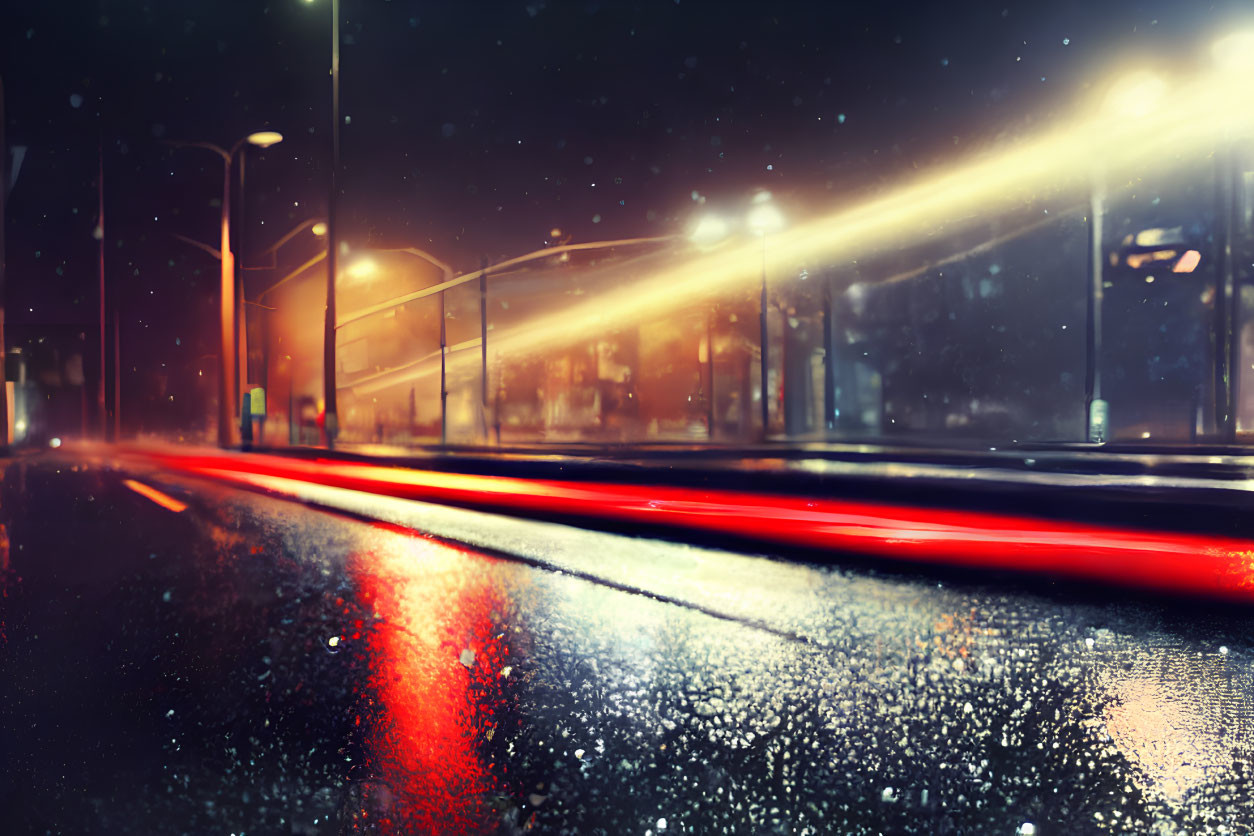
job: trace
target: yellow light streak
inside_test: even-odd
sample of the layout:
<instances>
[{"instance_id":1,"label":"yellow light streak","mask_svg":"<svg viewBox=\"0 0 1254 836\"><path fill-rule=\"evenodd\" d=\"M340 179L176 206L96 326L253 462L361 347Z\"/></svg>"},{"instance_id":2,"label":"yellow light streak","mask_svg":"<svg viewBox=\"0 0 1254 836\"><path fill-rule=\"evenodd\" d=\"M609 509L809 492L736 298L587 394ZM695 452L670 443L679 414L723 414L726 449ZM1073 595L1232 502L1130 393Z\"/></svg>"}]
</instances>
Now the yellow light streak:
<instances>
[{"instance_id":1,"label":"yellow light streak","mask_svg":"<svg viewBox=\"0 0 1254 836\"><path fill-rule=\"evenodd\" d=\"M893 243L903 234L927 232L954 218L977 213L991 217L1068 186L1080 196L1095 165L1113 174L1192 153L1206 153L1222 138L1250 128L1254 118L1254 87L1242 79L1215 73L1181 90L1171 106L1135 119L1104 114L1048 136L969 163L850 208L841 210L773 234L766 254L768 270L776 272L802 263L823 262ZM645 280L596 297L590 301L535 320L529 327L498 338L495 349L516 356L540 348L584 339L613 326L641 320L660 309L673 309L715 293L746 286L759 276L761 247L755 240L684 261Z\"/></svg>"},{"instance_id":2,"label":"yellow light streak","mask_svg":"<svg viewBox=\"0 0 1254 836\"><path fill-rule=\"evenodd\" d=\"M1156 107L1134 118L1103 105L1098 114L1028 141L956 165L882 195L774 233L765 254L767 270L775 274L805 264L826 263L895 245L905 235L916 241L954 219L991 218L1029 205L1042 196L1084 198L1093 172L1100 170L1113 177L1192 155L1204 155L1229 138L1254 129L1254 88L1241 73L1216 71L1174 88L1170 107ZM760 241L752 240L681 259L643 279L535 319L488 342L492 354L516 358L578 342L720 294L743 289L759 279L763 256ZM409 375L396 377L394 384L430 373L416 364ZM383 310L378 306L342 319L339 324ZM449 287L478 277L478 272L444 283Z\"/></svg>"}]
</instances>

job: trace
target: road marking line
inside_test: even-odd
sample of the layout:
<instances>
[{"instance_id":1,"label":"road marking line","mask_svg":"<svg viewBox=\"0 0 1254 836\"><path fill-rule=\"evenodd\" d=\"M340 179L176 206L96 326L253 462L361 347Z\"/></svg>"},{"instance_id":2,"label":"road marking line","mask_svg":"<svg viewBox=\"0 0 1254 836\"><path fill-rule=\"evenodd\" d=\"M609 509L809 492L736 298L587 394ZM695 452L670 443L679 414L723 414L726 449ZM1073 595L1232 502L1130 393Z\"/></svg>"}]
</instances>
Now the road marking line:
<instances>
[{"instance_id":1,"label":"road marking line","mask_svg":"<svg viewBox=\"0 0 1254 836\"><path fill-rule=\"evenodd\" d=\"M160 506L176 513L184 511L187 505L147 485L131 479L127 479L122 483L130 489Z\"/></svg>"}]
</instances>

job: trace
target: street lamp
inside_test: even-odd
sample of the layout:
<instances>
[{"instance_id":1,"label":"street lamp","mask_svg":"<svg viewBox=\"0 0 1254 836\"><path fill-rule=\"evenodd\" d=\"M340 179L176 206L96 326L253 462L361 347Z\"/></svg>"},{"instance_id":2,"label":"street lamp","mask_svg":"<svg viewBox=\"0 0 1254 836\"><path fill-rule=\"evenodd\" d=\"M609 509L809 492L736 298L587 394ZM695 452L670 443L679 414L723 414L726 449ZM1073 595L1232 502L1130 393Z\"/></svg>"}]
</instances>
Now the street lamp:
<instances>
[{"instance_id":1,"label":"street lamp","mask_svg":"<svg viewBox=\"0 0 1254 836\"><path fill-rule=\"evenodd\" d=\"M725 239L729 233L729 225L724 218L714 215L705 215L699 219L689 236L690 241L702 247L708 247L716 245Z\"/></svg>"},{"instance_id":2,"label":"street lamp","mask_svg":"<svg viewBox=\"0 0 1254 836\"><path fill-rule=\"evenodd\" d=\"M378 271L378 264L372 259L368 257L362 257L349 265L345 270L345 274L351 278L359 280L365 280L374 276Z\"/></svg>"},{"instance_id":3,"label":"street lamp","mask_svg":"<svg viewBox=\"0 0 1254 836\"><path fill-rule=\"evenodd\" d=\"M250 134L237 141L229 150L212 143L175 141L168 144L177 147L197 147L212 151L220 156L224 163L223 195L221 206L221 234L220 255L221 269L220 292L220 354L218 436L220 446L230 447L234 440L235 401L239 386L232 370L231 359L238 347L236 339L237 311L236 278L230 236L230 208L232 163L236 154L247 144L265 148L280 142L283 135L273 131L262 131Z\"/></svg>"},{"instance_id":4,"label":"street lamp","mask_svg":"<svg viewBox=\"0 0 1254 836\"><path fill-rule=\"evenodd\" d=\"M747 225L752 232L762 238L761 294L760 299L760 373L762 428L763 440L769 434L768 355L768 298L766 244L768 233L781 229L784 224L783 216L773 202L769 191L760 191L754 196L752 205L747 218Z\"/></svg>"}]
</instances>

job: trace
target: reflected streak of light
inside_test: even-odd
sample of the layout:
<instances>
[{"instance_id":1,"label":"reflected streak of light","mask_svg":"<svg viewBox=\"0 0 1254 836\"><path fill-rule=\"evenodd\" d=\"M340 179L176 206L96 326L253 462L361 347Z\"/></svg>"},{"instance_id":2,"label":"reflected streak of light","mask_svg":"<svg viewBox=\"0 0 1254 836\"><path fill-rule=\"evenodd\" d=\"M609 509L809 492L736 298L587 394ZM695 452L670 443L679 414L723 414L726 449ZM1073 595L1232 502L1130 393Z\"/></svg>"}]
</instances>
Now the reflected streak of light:
<instances>
[{"instance_id":1,"label":"reflected streak of light","mask_svg":"<svg viewBox=\"0 0 1254 836\"><path fill-rule=\"evenodd\" d=\"M1207 769L1221 768L1228 765L1221 757L1229 753L1216 750L1207 739L1210 728L1203 718L1186 710L1177 700L1164 698L1158 689L1146 683L1130 682L1122 685L1119 692L1119 701L1107 706L1104 715L1106 728L1113 741L1145 775L1151 785L1171 799L1180 800L1187 790L1205 783Z\"/></svg>"},{"instance_id":2,"label":"reflected streak of light","mask_svg":"<svg viewBox=\"0 0 1254 836\"><path fill-rule=\"evenodd\" d=\"M153 452L152 457L166 467L248 485L251 475L277 476L375 494L527 515L561 516L702 531L773 544L969 568L1043 573L1167 592L1254 601L1254 543L1236 538L1113 527L981 512L663 486L571 482L411 470L327 460L298 461L269 455L243 458Z\"/></svg>"},{"instance_id":3,"label":"reflected streak of light","mask_svg":"<svg viewBox=\"0 0 1254 836\"><path fill-rule=\"evenodd\" d=\"M1127 674L1118 673L1105 685L1113 698L1101 713L1105 728L1112 741L1139 770L1139 782L1176 802L1223 774L1232 764L1233 750L1250 737L1251 704L1249 694L1250 681L1248 667L1233 668L1222 656L1165 654L1152 647L1140 650L1128 660ZM1125 666L1110 666L1109 671L1121 671Z\"/></svg>"},{"instance_id":4,"label":"reflected streak of light","mask_svg":"<svg viewBox=\"0 0 1254 836\"><path fill-rule=\"evenodd\" d=\"M156 504L173 512L178 513L183 511L187 508L186 504L171 497L152 487L131 479L127 479L122 483L136 493L148 499Z\"/></svg>"},{"instance_id":5,"label":"reflected streak of light","mask_svg":"<svg viewBox=\"0 0 1254 836\"><path fill-rule=\"evenodd\" d=\"M366 769L387 784L395 801L379 815L386 832L486 833L493 818L492 801L500 796L505 776L494 771L495 763L480 756L480 750L492 740L499 722L496 681L508 654L503 632L493 620L506 611L506 601L482 567L484 558L378 524L368 552L357 556L353 570L362 600L373 608L378 619L366 634L372 658L368 680L382 710L365 735Z\"/></svg>"}]
</instances>

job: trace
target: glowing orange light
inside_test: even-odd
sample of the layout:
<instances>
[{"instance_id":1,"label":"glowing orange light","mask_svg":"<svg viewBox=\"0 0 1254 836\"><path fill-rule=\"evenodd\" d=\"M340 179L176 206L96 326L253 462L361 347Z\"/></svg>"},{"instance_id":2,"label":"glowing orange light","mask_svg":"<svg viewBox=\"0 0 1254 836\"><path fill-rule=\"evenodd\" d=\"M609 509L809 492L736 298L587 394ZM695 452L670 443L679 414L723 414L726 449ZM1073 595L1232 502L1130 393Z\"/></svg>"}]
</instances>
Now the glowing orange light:
<instances>
[{"instance_id":1,"label":"glowing orange light","mask_svg":"<svg viewBox=\"0 0 1254 836\"><path fill-rule=\"evenodd\" d=\"M1187 250L1181 257L1172 269L1173 272L1180 273L1192 273L1200 263L1201 255L1199 251L1195 250Z\"/></svg>"},{"instance_id":2,"label":"glowing orange light","mask_svg":"<svg viewBox=\"0 0 1254 836\"><path fill-rule=\"evenodd\" d=\"M362 280L367 279L375 275L378 271L378 264L374 260L367 257L363 257L350 265L345 271L348 276L354 279Z\"/></svg>"},{"instance_id":3,"label":"glowing orange light","mask_svg":"<svg viewBox=\"0 0 1254 836\"><path fill-rule=\"evenodd\" d=\"M1168 260L1174 258L1177 254L1177 250L1159 250L1147 253L1136 253L1128 255L1126 261L1129 267L1134 269L1138 269L1144 265L1155 262ZM1186 270L1181 272L1190 272Z\"/></svg>"}]
</instances>

